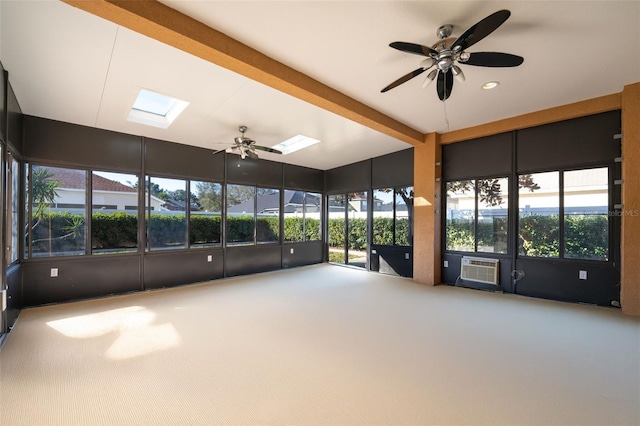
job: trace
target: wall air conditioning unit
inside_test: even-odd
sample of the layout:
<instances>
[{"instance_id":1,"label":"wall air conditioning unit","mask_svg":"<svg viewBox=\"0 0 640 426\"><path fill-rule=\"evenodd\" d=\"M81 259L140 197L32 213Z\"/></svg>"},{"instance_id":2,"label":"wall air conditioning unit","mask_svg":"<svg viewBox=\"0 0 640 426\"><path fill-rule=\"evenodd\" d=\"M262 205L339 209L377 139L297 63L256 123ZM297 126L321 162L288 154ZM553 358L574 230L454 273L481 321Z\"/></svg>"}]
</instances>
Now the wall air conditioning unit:
<instances>
[{"instance_id":1,"label":"wall air conditioning unit","mask_svg":"<svg viewBox=\"0 0 640 426\"><path fill-rule=\"evenodd\" d=\"M499 281L499 260L493 259L470 257L464 256L461 261L461 274L460 278L465 280L485 283L489 284L498 285Z\"/></svg>"}]
</instances>

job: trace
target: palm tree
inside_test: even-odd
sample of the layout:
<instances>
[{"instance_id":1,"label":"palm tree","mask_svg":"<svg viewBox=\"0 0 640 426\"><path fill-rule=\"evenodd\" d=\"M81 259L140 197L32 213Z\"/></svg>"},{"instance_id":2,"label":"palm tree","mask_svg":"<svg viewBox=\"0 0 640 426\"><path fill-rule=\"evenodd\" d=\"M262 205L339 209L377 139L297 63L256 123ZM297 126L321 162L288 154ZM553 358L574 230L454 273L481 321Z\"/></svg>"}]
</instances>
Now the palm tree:
<instances>
[{"instance_id":1,"label":"palm tree","mask_svg":"<svg viewBox=\"0 0 640 426\"><path fill-rule=\"evenodd\" d=\"M48 211L50 206L58 195L56 190L59 186L59 182L50 178L54 175L51 174L50 170L46 168L35 167L32 169L31 180L32 201L36 208L32 216L37 220L30 229L33 230L47 217L49 222L49 249L50 255L52 250L52 235L51 216Z\"/></svg>"}]
</instances>

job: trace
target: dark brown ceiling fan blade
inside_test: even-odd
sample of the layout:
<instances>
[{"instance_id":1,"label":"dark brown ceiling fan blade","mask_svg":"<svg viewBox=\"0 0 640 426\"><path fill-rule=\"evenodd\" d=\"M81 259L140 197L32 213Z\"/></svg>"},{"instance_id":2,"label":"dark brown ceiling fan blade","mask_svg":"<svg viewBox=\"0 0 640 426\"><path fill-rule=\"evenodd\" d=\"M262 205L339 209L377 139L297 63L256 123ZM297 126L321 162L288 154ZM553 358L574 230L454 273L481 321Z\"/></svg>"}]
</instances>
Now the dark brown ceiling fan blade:
<instances>
[{"instance_id":1,"label":"dark brown ceiling fan blade","mask_svg":"<svg viewBox=\"0 0 640 426\"><path fill-rule=\"evenodd\" d=\"M421 67L401 77L390 84L381 90L381 94L404 83L426 71L426 69Z\"/></svg>"},{"instance_id":2,"label":"dark brown ceiling fan blade","mask_svg":"<svg viewBox=\"0 0 640 426\"><path fill-rule=\"evenodd\" d=\"M501 25L510 17L510 10L500 10L488 16L471 27L466 31L452 44L451 49L456 50L463 51L481 40L497 29Z\"/></svg>"},{"instance_id":3,"label":"dark brown ceiling fan blade","mask_svg":"<svg viewBox=\"0 0 640 426\"><path fill-rule=\"evenodd\" d=\"M389 46L398 50L409 53L425 56L438 55L437 51L429 47L417 44L405 42L392 42Z\"/></svg>"},{"instance_id":4,"label":"dark brown ceiling fan blade","mask_svg":"<svg viewBox=\"0 0 640 426\"><path fill-rule=\"evenodd\" d=\"M268 147L261 146L257 145L252 145L253 148L263 151L276 154L282 154L282 152L278 150Z\"/></svg>"},{"instance_id":5,"label":"dark brown ceiling fan blade","mask_svg":"<svg viewBox=\"0 0 640 426\"><path fill-rule=\"evenodd\" d=\"M469 59L462 63L466 65L482 66L487 67L513 67L521 65L524 60L522 57L506 53L494 52L478 52L476 53L471 53Z\"/></svg>"},{"instance_id":6,"label":"dark brown ceiling fan blade","mask_svg":"<svg viewBox=\"0 0 640 426\"><path fill-rule=\"evenodd\" d=\"M451 95L453 84L454 77L451 71L444 72L440 71L437 77L437 92L440 100L444 101L449 98L450 94Z\"/></svg>"}]
</instances>

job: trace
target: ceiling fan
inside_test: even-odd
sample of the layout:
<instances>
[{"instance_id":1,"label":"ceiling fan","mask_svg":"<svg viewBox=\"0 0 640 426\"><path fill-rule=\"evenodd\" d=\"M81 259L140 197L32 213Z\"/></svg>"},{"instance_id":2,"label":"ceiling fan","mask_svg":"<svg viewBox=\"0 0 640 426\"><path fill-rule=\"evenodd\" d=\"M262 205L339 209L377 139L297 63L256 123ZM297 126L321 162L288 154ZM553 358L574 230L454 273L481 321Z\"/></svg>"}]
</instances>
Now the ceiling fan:
<instances>
[{"instance_id":1,"label":"ceiling fan","mask_svg":"<svg viewBox=\"0 0 640 426\"><path fill-rule=\"evenodd\" d=\"M258 159L259 157L255 150L259 150L276 154L282 154L281 151L268 147L257 145L255 141L245 136L245 132L248 130L247 126L240 125L238 129L242 135L234 138L234 145L225 149L214 152L214 154L225 150L228 153L236 153L240 155L243 160L247 157L254 159Z\"/></svg>"},{"instance_id":2,"label":"ceiling fan","mask_svg":"<svg viewBox=\"0 0 640 426\"><path fill-rule=\"evenodd\" d=\"M464 74L458 64L491 67L513 67L521 65L525 61L522 57L506 53L494 52L484 52L470 53L465 51L494 31L510 17L510 10L500 10L486 17L468 29L458 39L450 38L453 28L450 24L441 26L437 31L437 35L440 40L431 47L405 42L393 42L389 46L398 50L409 53L426 56L417 69L399 78L381 90L383 93L402 84L434 67L428 74L423 86L425 87L437 79L437 92L440 100L445 101L451 95L454 77L464 82Z\"/></svg>"}]
</instances>

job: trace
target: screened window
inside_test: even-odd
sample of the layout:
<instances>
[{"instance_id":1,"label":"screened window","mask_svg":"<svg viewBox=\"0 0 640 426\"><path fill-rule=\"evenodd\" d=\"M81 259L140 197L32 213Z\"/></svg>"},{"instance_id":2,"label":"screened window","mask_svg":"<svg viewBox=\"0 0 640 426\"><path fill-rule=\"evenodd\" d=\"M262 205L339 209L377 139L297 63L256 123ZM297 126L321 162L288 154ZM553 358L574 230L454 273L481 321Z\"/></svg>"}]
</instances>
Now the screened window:
<instances>
[{"instance_id":1,"label":"screened window","mask_svg":"<svg viewBox=\"0 0 640 426\"><path fill-rule=\"evenodd\" d=\"M490 178L486 179L455 181L447 182L446 217L446 250L476 252L501 253L508 253L508 190L509 182L507 178Z\"/></svg>"},{"instance_id":2,"label":"screened window","mask_svg":"<svg viewBox=\"0 0 640 426\"><path fill-rule=\"evenodd\" d=\"M256 188L256 243L278 243L280 232L280 196L281 192L279 189L263 188Z\"/></svg>"},{"instance_id":3,"label":"screened window","mask_svg":"<svg viewBox=\"0 0 640 426\"><path fill-rule=\"evenodd\" d=\"M493 179L477 179L478 208L477 225L477 252L503 253L507 253L508 209L508 179L504 178L497 178Z\"/></svg>"},{"instance_id":4,"label":"screened window","mask_svg":"<svg viewBox=\"0 0 640 426\"><path fill-rule=\"evenodd\" d=\"M314 241L321 240L322 194L292 190L285 190L284 219L284 240L288 242Z\"/></svg>"},{"instance_id":5,"label":"screened window","mask_svg":"<svg viewBox=\"0 0 640 426\"><path fill-rule=\"evenodd\" d=\"M329 261L342 264L346 263L345 230L346 225L345 220L347 208L347 204L345 195L330 195L328 198L328 221L329 233L328 237L329 249Z\"/></svg>"},{"instance_id":6,"label":"screened window","mask_svg":"<svg viewBox=\"0 0 640 426\"><path fill-rule=\"evenodd\" d=\"M608 167L582 170L568 171L563 172L564 242L564 258L596 260L606 261L609 257L608 243L609 239L609 218L608 213L609 207Z\"/></svg>"},{"instance_id":7,"label":"screened window","mask_svg":"<svg viewBox=\"0 0 640 426\"><path fill-rule=\"evenodd\" d=\"M19 175L20 165L9 152L7 158L7 200L9 204L6 217L6 229L9 236L7 239L6 264L9 265L18 260L19 254L19 248L18 244L19 238L19 228L18 224L20 207L19 204Z\"/></svg>"},{"instance_id":8,"label":"screened window","mask_svg":"<svg viewBox=\"0 0 640 426\"><path fill-rule=\"evenodd\" d=\"M448 182L446 188L447 197L446 200L446 237L445 246L446 250L459 251L475 251L475 221L476 201L475 180L467 180Z\"/></svg>"},{"instance_id":9,"label":"screened window","mask_svg":"<svg viewBox=\"0 0 640 426\"><path fill-rule=\"evenodd\" d=\"M383 188L374 190L372 200L373 221L372 242L376 245L398 245L407 246L412 245L412 237L413 187L400 187L398 188Z\"/></svg>"},{"instance_id":10,"label":"screened window","mask_svg":"<svg viewBox=\"0 0 640 426\"><path fill-rule=\"evenodd\" d=\"M519 204L519 254L524 256L545 257L559 257L560 247L560 172L555 171L519 176L519 192L518 196Z\"/></svg>"},{"instance_id":11,"label":"screened window","mask_svg":"<svg viewBox=\"0 0 640 426\"><path fill-rule=\"evenodd\" d=\"M186 213L187 209L186 182L185 180L154 177L148 176L147 180L145 197L146 201L146 211L148 230L148 244L150 250L182 249L186 247L187 229Z\"/></svg>"},{"instance_id":12,"label":"screened window","mask_svg":"<svg viewBox=\"0 0 640 426\"><path fill-rule=\"evenodd\" d=\"M27 243L30 248L32 257L60 256L86 254L85 238L86 234L86 194L87 172L82 170L32 165L28 178L30 187L28 203L31 207L29 223L27 231Z\"/></svg>"},{"instance_id":13,"label":"screened window","mask_svg":"<svg viewBox=\"0 0 640 426\"><path fill-rule=\"evenodd\" d=\"M138 247L138 188L139 184L137 175L110 172L94 171L92 175L92 203L91 236L92 253L97 254L119 253L136 252Z\"/></svg>"},{"instance_id":14,"label":"screened window","mask_svg":"<svg viewBox=\"0 0 640 426\"><path fill-rule=\"evenodd\" d=\"M245 245L254 244L255 240L255 200L256 188L251 186L228 184L226 197L227 201L226 236L227 245Z\"/></svg>"},{"instance_id":15,"label":"screened window","mask_svg":"<svg viewBox=\"0 0 640 426\"><path fill-rule=\"evenodd\" d=\"M215 247L221 245L222 213L222 186L220 183L196 181L190 181L190 212L189 221L190 247Z\"/></svg>"}]
</instances>

